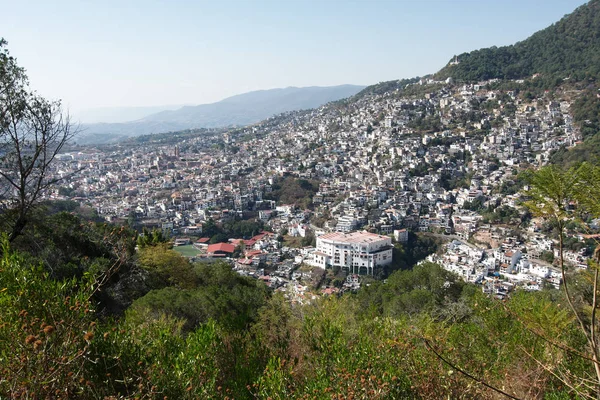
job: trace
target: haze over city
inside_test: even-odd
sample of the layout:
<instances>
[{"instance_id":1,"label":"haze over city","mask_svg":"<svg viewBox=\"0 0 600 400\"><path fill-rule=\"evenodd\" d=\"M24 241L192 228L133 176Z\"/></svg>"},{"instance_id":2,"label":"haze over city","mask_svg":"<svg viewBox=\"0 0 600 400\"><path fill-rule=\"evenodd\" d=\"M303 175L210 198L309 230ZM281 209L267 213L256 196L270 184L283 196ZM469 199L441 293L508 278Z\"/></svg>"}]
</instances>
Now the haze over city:
<instances>
[{"instance_id":1,"label":"haze over city","mask_svg":"<svg viewBox=\"0 0 600 400\"><path fill-rule=\"evenodd\" d=\"M366 85L382 81L428 74L440 69L453 55L483 47L507 45L523 39L560 18L582 4L582 0L547 0L542 8L538 0L494 2L486 1L288 1L150 2L144 1L91 3L75 1L43 2L7 2L3 4L3 37L8 41L11 52L26 69L33 87L43 96L61 100L75 115L82 110L100 107L127 107L199 104L214 102L229 96L254 90L293 86L327 86L345 84Z\"/></svg>"}]
</instances>

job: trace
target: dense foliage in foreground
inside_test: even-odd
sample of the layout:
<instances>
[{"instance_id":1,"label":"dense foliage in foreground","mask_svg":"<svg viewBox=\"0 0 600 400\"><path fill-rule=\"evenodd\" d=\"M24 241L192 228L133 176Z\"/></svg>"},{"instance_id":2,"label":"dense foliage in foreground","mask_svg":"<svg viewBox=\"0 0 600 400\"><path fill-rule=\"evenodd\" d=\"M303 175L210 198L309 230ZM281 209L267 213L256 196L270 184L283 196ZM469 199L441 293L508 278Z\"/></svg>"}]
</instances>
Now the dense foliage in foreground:
<instances>
[{"instance_id":1,"label":"dense foliage in foreground","mask_svg":"<svg viewBox=\"0 0 600 400\"><path fill-rule=\"evenodd\" d=\"M307 305L291 305L278 294L269 294L259 282L239 277L224 264L192 265L158 243L143 248L122 268L143 277L145 288L122 316L109 317L104 308L107 296L97 293L121 290L117 280L98 287L98 274L84 273L69 277L52 275L32 254L11 249L5 241L0 262L0 395L15 398L222 398L239 399L350 398L377 399L418 398L495 398L500 395L478 380L520 398L569 398L568 389L552 375L566 373L585 376L591 367L587 361L575 355L586 345L557 292L519 293L505 303L484 296L477 287L462 283L434 264L422 264L411 270L394 272L385 283L377 283L354 295L324 298ZM80 229L91 229L83 223ZM460 372L468 372L475 380Z\"/></svg>"}]
</instances>

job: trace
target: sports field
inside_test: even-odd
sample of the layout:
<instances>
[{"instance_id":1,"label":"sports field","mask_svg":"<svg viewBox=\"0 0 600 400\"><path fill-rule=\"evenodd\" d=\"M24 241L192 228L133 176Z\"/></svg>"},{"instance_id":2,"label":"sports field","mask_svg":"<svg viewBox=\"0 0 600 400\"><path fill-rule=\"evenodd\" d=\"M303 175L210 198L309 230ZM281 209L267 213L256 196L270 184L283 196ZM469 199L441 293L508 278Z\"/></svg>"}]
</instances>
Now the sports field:
<instances>
[{"instance_id":1,"label":"sports field","mask_svg":"<svg viewBox=\"0 0 600 400\"><path fill-rule=\"evenodd\" d=\"M188 257L192 257L200 255L200 251L196 249L193 245L186 245L182 246L177 246L172 249L178 252L182 255Z\"/></svg>"}]
</instances>

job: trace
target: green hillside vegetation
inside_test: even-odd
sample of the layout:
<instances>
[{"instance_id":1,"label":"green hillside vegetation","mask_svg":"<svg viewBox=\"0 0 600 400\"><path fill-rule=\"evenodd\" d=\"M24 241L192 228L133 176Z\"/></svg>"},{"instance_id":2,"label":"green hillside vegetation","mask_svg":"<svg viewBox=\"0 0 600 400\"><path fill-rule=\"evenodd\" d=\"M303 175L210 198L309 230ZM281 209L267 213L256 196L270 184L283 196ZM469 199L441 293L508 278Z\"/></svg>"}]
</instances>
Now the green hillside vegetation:
<instances>
[{"instance_id":1,"label":"green hillside vegetation","mask_svg":"<svg viewBox=\"0 0 600 400\"><path fill-rule=\"evenodd\" d=\"M7 397L66 398L156 398L275 399L338 398L381 399L408 398L493 398L498 394L459 372L463 370L487 383L523 399L541 396L564 399L570 391L537 363L580 376L590 373L590 364L544 339L550 336L554 343L582 352L585 346L559 292L519 293L504 304L482 294L478 287L461 282L435 264L422 264L409 271L400 271L354 295L326 298L305 306L293 306L255 281L237 276L226 264L193 265L173 257L161 266L163 274L175 278L184 270L196 277L193 283L167 279L167 287L154 289L134 301L123 316L101 317L104 304L94 295L98 278L85 273L83 277L55 279L24 252L16 252L4 241L0 270L0 303L2 307L0 330L0 393ZM143 253L130 261L144 270L153 269ZM165 265L180 265L170 273Z\"/></svg>"},{"instance_id":2,"label":"green hillside vegetation","mask_svg":"<svg viewBox=\"0 0 600 400\"><path fill-rule=\"evenodd\" d=\"M353 97L358 98L369 95L375 95L387 93L397 90L398 91L404 90L407 85L415 83L419 81L419 76L414 78L389 81L381 82L377 84L371 85L362 90Z\"/></svg>"},{"instance_id":3,"label":"green hillside vegetation","mask_svg":"<svg viewBox=\"0 0 600 400\"><path fill-rule=\"evenodd\" d=\"M563 148L555 152L552 156L552 163L569 166L585 161L597 163L600 158L600 119L600 98L598 98L599 91L596 89L596 85L585 90L572 106L574 120L580 128L584 139L582 143L572 148L568 149Z\"/></svg>"},{"instance_id":4,"label":"green hillside vegetation","mask_svg":"<svg viewBox=\"0 0 600 400\"><path fill-rule=\"evenodd\" d=\"M275 200L279 204L294 204L304 209L312 207L312 199L319 189L319 183L315 181L300 179L291 176L287 176L274 182L272 186L272 192L265 194L264 198L268 200Z\"/></svg>"},{"instance_id":5,"label":"green hillside vegetation","mask_svg":"<svg viewBox=\"0 0 600 400\"><path fill-rule=\"evenodd\" d=\"M405 243L395 243L393 250L393 263L386 267L384 274L386 276L397 270L405 270L410 269L420 261L424 260L428 255L436 252L441 247L441 240L429 234L415 234L409 231L408 241Z\"/></svg>"},{"instance_id":6,"label":"green hillside vegetation","mask_svg":"<svg viewBox=\"0 0 600 400\"><path fill-rule=\"evenodd\" d=\"M600 73L600 1L592 0L549 27L537 32L527 39L509 46L486 48L458 55L459 65L448 65L437 74L436 78L445 78L450 76L459 81L473 82L492 79L520 79L529 78L535 74L541 74L543 79L548 83L561 81L566 78L576 81L591 80L596 81Z\"/></svg>"},{"instance_id":7,"label":"green hillside vegetation","mask_svg":"<svg viewBox=\"0 0 600 400\"><path fill-rule=\"evenodd\" d=\"M238 238L242 238L249 239L253 236L257 235L265 229L269 229L261 221L233 219L221 224L217 224L213 219L209 219L203 226L202 236L210 238L210 243L214 243L225 242L229 239Z\"/></svg>"}]
</instances>

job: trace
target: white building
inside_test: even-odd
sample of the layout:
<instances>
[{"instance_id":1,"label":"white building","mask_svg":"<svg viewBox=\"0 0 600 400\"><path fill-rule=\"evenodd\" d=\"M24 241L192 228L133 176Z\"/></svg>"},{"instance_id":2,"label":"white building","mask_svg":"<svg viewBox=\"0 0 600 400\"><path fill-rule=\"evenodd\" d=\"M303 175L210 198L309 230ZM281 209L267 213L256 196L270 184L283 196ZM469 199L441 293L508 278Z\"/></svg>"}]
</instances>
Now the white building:
<instances>
[{"instance_id":1,"label":"white building","mask_svg":"<svg viewBox=\"0 0 600 400\"><path fill-rule=\"evenodd\" d=\"M336 229L338 231L345 232L349 232L355 229L357 224L357 220L354 217L346 215L341 217L340 217L337 222Z\"/></svg>"},{"instance_id":2,"label":"white building","mask_svg":"<svg viewBox=\"0 0 600 400\"><path fill-rule=\"evenodd\" d=\"M364 274L373 275L375 266L389 265L392 261L392 243L390 237L369 233L365 231L346 233L338 232L330 233L317 237L316 247L311 264L325 269L338 266L345 270L351 274Z\"/></svg>"},{"instance_id":3,"label":"white building","mask_svg":"<svg viewBox=\"0 0 600 400\"><path fill-rule=\"evenodd\" d=\"M408 240L408 233L407 229L402 229L398 230L394 230L394 236L397 242L406 243Z\"/></svg>"}]
</instances>

